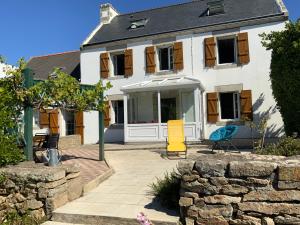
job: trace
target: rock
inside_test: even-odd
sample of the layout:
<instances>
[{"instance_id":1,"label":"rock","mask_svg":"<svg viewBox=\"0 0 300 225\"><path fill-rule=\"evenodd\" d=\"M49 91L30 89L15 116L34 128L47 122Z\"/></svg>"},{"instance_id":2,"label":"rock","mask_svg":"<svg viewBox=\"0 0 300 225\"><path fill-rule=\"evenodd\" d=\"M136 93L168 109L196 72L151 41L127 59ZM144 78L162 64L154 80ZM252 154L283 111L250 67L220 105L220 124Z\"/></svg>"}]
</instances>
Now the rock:
<instances>
[{"instance_id":1,"label":"rock","mask_svg":"<svg viewBox=\"0 0 300 225\"><path fill-rule=\"evenodd\" d=\"M199 179L197 178L201 178L200 177L199 175L194 175L196 174L188 175L186 174L182 176L183 181L187 182L191 182Z\"/></svg>"},{"instance_id":2,"label":"rock","mask_svg":"<svg viewBox=\"0 0 300 225\"><path fill-rule=\"evenodd\" d=\"M37 209L41 209L39 208L43 207L43 203L40 201L38 201L34 199L33 200L29 200L27 201L27 205L28 209L34 210Z\"/></svg>"},{"instance_id":3,"label":"rock","mask_svg":"<svg viewBox=\"0 0 300 225\"><path fill-rule=\"evenodd\" d=\"M56 187L61 185L65 183L66 183L66 178L61 179L56 181L50 182L45 183L43 182L38 183L37 186L39 188L50 188L48 189L56 188Z\"/></svg>"},{"instance_id":4,"label":"rock","mask_svg":"<svg viewBox=\"0 0 300 225\"><path fill-rule=\"evenodd\" d=\"M206 206L206 205L203 198L195 198L194 203L195 206L199 208L202 208Z\"/></svg>"},{"instance_id":5,"label":"rock","mask_svg":"<svg viewBox=\"0 0 300 225\"><path fill-rule=\"evenodd\" d=\"M287 215L283 215L285 216L279 216L275 217L274 221L276 222L274 223L281 225L281 224L292 225L299 225L300 223L300 217L291 216Z\"/></svg>"},{"instance_id":6,"label":"rock","mask_svg":"<svg viewBox=\"0 0 300 225\"><path fill-rule=\"evenodd\" d=\"M275 225L275 224L272 218L267 217L263 217L265 218L262 218L262 225Z\"/></svg>"},{"instance_id":7,"label":"rock","mask_svg":"<svg viewBox=\"0 0 300 225\"><path fill-rule=\"evenodd\" d=\"M208 178L211 177L222 177L225 175L225 171L227 167L228 164L225 162L221 160L210 160L206 161L197 161L195 165L196 169L202 177Z\"/></svg>"},{"instance_id":8,"label":"rock","mask_svg":"<svg viewBox=\"0 0 300 225\"><path fill-rule=\"evenodd\" d=\"M6 201L6 197L0 196L0 205L4 203Z\"/></svg>"},{"instance_id":9,"label":"rock","mask_svg":"<svg viewBox=\"0 0 300 225\"><path fill-rule=\"evenodd\" d=\"M241 211L248 212L254 212L261 213L267 215L290 214L289 215L297 214L295 215L299 214L300 210L300 204L292 204L282 203L278 203L252 202L244 202L242 203L238 203L238 207Z\"/></svg>"},{"instance_id":10,"label":"rock","mask_svg":"<svg viewBox=\"0 0 300 225\"><path fill-rule=\"evenodd\" d=\"M195 221L193 219L187 218L185 220L185 224L188 225L195 225Z\"/></svg>"},{"instance_id":11,"label":"rock","mask_svg":"<svg viewBox=\"0 0 300 225\"><path fill-rule=\"evenodd\" d=\"M232 216L233 212L233 207L230 205L208 205L204 207L200 209L199 208L198 214L199 218L205 218L203 219L217 217L222 216L226 218L230 218Z\"/></svg>"},{"instance_id":12,"label":"rock","mask_svg":"<svg viewBox=\"0 0 300 225\"><path fill-rule=\"evenodd\" d=\"M64 185L61 185L53 189L48 189L47 197L51 197L50 198L65 192L67 191L67 184L62 184Z\"/></svg>"},{"instance_id":13,"label":"rock","mask_svg":"<svg viewBox=\"0 0 300 225\"><path fill-rule=\"evenodd\" d=\"M247 180L247 184L250 185L254 185L256 187L263 187L267 186L271 184L271 180L265 179L261 179L250 177L248 177Z\"/></svg>"},{"instance_id":14,"label":"rock","mask_svg":"<svg viewBox=\"0 0 300 225\"><path fill-rule=\"evenodd\" d=\"M204 199L205 203L210 204L223 204L225 205L233 203L237 203L241 202L241 197L234 197L223 195L213 195L215 196L210 196L204 197Z\"/></svg>"},{"instance_id":15,"label":"rock","mask_svg":"<svg viewBox=\"0 0 300 225\"><path fill-rule=\"evenodd\" d=\"M183 188L191 192L195 192L200 194L211 195L217 194L219 190L218 189L216 186L213 186L208 183L201 183L197 180L198 181L190 182L182 182L182 188Z\"/></svg>"},{"instance_id":16,"label":"rock","mask_svg":"<svg viewBox=\"0 0 300 225\"><path fill-rule=\"evenodd\" d=\"M187 212L187 216L193 219L197 219L198 218L198 214L199 208L195 206L192 206L188 208Z\"/></svg>"},{"instance_id":17,"label":"rock","mask_svg":"<svg viewBox=\"0 0 300 225\"><path fill-rule=\"evenodd\" d=\"M220 217L204 218L199 218L196 222L197 225L228 225L228 223L224 218L219 216Z\"/></svg>"},{"instance_id":18,"label":"rock","mask_svg":"<svg viewBox=\"0 0 300 225\"><path fill-rule=\"evenodd\" d=\"M296 189L300 190L300 182L286 181L278 181L278 188L280 189L287 190L292 189Z\"/></svg>"},{"instance_id":19,"label":"rock","mask_svg":"<svg viewBox=\"0 0 300 225\"><path fill-rule=\"evenodd\" d=\"M44 219L45 217L46 216L43 208L41 208L37 210L30 211L30 215L37 221L40 221Z\"/></svg>"},{"instance_id":20,"label":"rock","mask_svg":"<svg viewBox=\"0 0 300 225\"><path fill-rule=\"evenodd\" d=\"M243 186L247 186L248 182L247 181L243 179L233 178L229 178L228 181L229 184L233 184Z\"/></svg>"},{"instance_id":21,"label":"rock","mask_svg":"<svg viewBox=\"0 0 300 225\"><path fill-rule=\"evenodd\" d=\"M252 191L244 196L243 201L260 201L279 202L287 202L300 201L300 191L293 190L285 191L276 191L274 190L270 191L261 190L257 191Z\"/></svg>"},{"instance_id":22,"label":"rock","mask_svg":"<svg viewBox=\"0 0 300 225\"><path fill-rule=\"evenodd\" d=\"M222 186L221 191L220 189L220 193L227 195L234 195L232 196L248 193L248 188L246 188L246 187L234 184L230 185L226 185Z\"/></svg>"},{"instance_id":23,"label":"rock","mask_svg":"<svg viewBox=\"0 0 300 225\"><path fill-rule=\"evenodd\" d=\"M183 190L180 191L180 196L184 197L193 198L194 199L199 197L198 193L192 192L181 191Z\"/></svg>"},{"instance_id":24,"label":"rock","mask_svg":"<svg viewBox=\"0 0 300 225\"><path fill-rule=\"evenodd\" d=\"M182 197L181 197L179 201L179 205L182 207L187 207L193 205L193 199L192 198Z\"/></svg>"},{"instance_id":25,"label":"rock","mask_svg":"<svg viewBox=\"0 0 300 225\"><path fill-rule=\"evenodd\" d=\"M228 180L224 177L211 177L210 180L211 183L216 186L222 186L228 184Z\"/></svg>"},{"instance_id":26,"label":"rock","mask_svg":"<svg viewBox=\"0 0 300 225\"><path fill-rule=\"evenodd\" d=\"M251 162L251 161L246 162L234 161L229 163L229 176L232 177L263 177L270 176L274 171L277 167L277 163L265 162L255 161Z\"/></svg>"},{"instance_id":27,"label":"rock","mask_svg":"<svg viewBox=\"0 0 300 225\"><path fill-rule=\"evenodd\" d=\"M81 177L73 179L67 181L67 186L68 200L71 201L72 201L78 198L82 195L83 191L83 183Z\"/></svg>"},{"instance_id":28,"label":"rock","mask_svg":"<svg viewBox=\"0 0 300 225\"><path fill-rule=\"evenodd\" d=\"M80 172L76 172L78 173L69 173L66 177L67 180L76 178L80 176Z\"/></svg>"},{"instance_id":29,"label":"rock","mask_svg":"<svg viewBox=\"0 0 300 225\"><path fill-rule=\"evenodd\" d=\"M295 181L299 182L300 180L300 166L294 166L286 165L284 166L280 166L279 169L279 173L278 177L280 181Z\"/></svg>"},{"instance_id":30,"label":"rock","mask_svg":"<svg viewBox=\"0 0 300 225\"><path fill-rule=\"evenodd\" d=\"M66 172L66 174L72 173L76 173L80 172L80 165L78 164L69 164L67 165L63 164L59 166L59 167L64 169Z\"/></svg>"},{"instance_id":31,"label":"rock","mask_svg":"<svg viewBox=\"0 0 300 225\"><path fill-rule=\"evenodd\" d=\"M195 164L195 161L189 160L181 160L180 162L179 160L178 166L178 170L181 175L187 174L191 174Z\"/></svg>"},{"instance_id":32,"label":"rock","mask_svg":"<svg viewBox=\"0 0 300 225\"><path fill-rule=\"evenodd\" d=\"M20 202L24 202L26 199L22 194L18 193L17 192L14 196L17 201Z\"/></svg>"},{"instance_id":33,"label":"rock","mask_svg":"<svg viewBox=\"0 0 300 225\"><path fill-rule=\"evenodd\" d=\"M250 223L252 225L261 225L261 219L246 215L242 215L238 218L241 219L243 221Z\"/></svg>"},{"instance_id":34,"label":"rock","mask_svg":"<svg viewBox=\"0 0 300 225\"><path fill-rule=\"evenodd\" d=\"M51 198L46 199L46 205L47 215L51 215L51 211L52 213L53 211L61 206L62 206L68 202L68 196L67 192L65 192L58 194Z\"/></svg>"}]
</instances>

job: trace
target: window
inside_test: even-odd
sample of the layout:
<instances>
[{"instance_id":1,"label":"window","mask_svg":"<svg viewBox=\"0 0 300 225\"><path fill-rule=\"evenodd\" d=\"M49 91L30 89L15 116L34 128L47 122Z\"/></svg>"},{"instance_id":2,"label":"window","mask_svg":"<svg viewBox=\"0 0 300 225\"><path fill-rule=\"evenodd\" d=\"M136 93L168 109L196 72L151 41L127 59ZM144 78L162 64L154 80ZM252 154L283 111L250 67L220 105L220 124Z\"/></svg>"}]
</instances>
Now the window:
<instances>
[{"instance_id":1,"label":"window","mask_svg":"<svg viewBox=\"0 0 300 225\"><path fill-rule=\"evenodd\" d=\"M169 70L173 70L173 46L168 47L158 48L159 67L159 70L164 71Z\"/></svg>"},{"instance_id":2,"label":"window","mask_svg":"<svg viewBox=\"0 0 300 225\"><path fill-rule=\"evenodd\" d=\"M240 115L239 108L239 93L235 92L230 92L232 93L219 93L220 103L221 119L226 120L235 119L239 119L239 113Z\"/></svg>"},{"instance_id":3,"label":"window","mask_svg":"<svg viewBox=\"0 0 300 225\"><path fill-rule=\"evenodd\" d=\"M128 122L129 124L150 123L158 123L158 101L157 92L142 92L138 93L133 93L129 95L128 102Z\"/></svg>"},{"instance_id":4,"label":"window","mask_svg":"<svg viewBox=\"0 0 300 225\"><path fill-rule=\"evenodd\" d=\"M112 103L114 111L115 117L115 123L118 124L124 124L124 110L123 101L121 100L117 100L119 101L113 101Z\"/></svg>"},{"instance_id":5,"label":"window","mask_svg":"<svg viewBox=\"0 0 300 225\"><path fill-rule=\"evenodd\" d=\"M125 74L125 54L123 53L119 53L121 54L113 54L112 57L113 68L114 70L113 72L114 76L124 76Z\"/></svg>"},{"instance_id":6,"label":"window","mask_svg":"<svg viewBox=\"0 0 300 225\"><path fill-rule=\"evenodd\" d=\"M135 29L145 27L146 23L147 25L148 19L142 19L140 20L132 21L130 26L129 29Z\"/></svg>"},{"instance_id":7,"label":"window","mask_svg":"<svg viewBox=\"0 0 300 225\"><path fill-rule=\"evenodd\" d=\"M236 44L235 46L236 41L235 38L225 38L227 39L222 38L217 40L218 50L218 64L223 64L236 63Z\"/></svg>"},{"instance_id":8,"label":"window","mask_svg":"<svg viewBox=\"0 0 300 225\"><path fill-rule=\"evenodd\" d=\"M220 14L223 14L224 12L224 4L223 0L219 1L215 1L209 2L207 3L208 7L207 14L209 16Z\"/></svg>"},{"instance_id":9,"label":"window","mask_svg":"<svg viewBox=\"0 0 300 225\"><path fill-rule=\"evenodd\" d=\"M67 112L65 113L66 129L66 135L74 135L75 133L75 113L73 112Z\"/></svg>"}]
</instances>

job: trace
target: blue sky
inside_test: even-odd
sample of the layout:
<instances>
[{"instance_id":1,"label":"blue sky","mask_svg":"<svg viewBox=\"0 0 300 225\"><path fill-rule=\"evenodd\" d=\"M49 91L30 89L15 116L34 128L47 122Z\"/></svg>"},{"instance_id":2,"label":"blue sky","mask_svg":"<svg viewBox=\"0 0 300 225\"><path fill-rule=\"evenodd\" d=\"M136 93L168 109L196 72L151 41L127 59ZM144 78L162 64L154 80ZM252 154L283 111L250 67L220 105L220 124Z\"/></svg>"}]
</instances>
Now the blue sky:
<instances>
[{"instance_id":1,"label":"blue sky","mask_svg":"<svg viewBox=\"0 0 300 225\"><path fill-rule=\"evenodd\" d=\"M122 13L130 12L184 2L187 0L154 0L150 1L132 0L112 0L108 1L96 0L1 0L1 5L0 22L1 26L0 39L0 55L5 56L9 64L15 64L20 57L25 57L26 61L32 56L44 55L59 52L74 50L78 49L82 42L95 27L99 21L99 7L101 3L111 2L116 9ZM285 3L290 13L290 19L295 20L300 17L300 0L284 0Z\"/></svg>"}]
</instances>

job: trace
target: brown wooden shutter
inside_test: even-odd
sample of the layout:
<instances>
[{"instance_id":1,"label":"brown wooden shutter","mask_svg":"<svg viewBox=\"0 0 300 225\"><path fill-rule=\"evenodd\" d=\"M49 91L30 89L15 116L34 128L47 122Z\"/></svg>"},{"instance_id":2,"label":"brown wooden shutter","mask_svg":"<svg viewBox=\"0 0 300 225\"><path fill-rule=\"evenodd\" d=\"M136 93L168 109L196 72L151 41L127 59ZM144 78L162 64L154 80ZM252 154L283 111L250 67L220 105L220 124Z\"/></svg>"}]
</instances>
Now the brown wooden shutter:
<instances>
[{"instance_id":1,"label":"brown wooden shutter","mask_svg":"<svg viewBox=\"0 0 300 225\"><path fill-rule=\"evenodd\" d=\"M210 123L215 123L217 122L219 117L218 108L218 93L214 92L215 93L207 93L207 122Z\"/></svg>"},{"instance_id":2,"label":"brown wooden shutter","mask_svg":"<svg viewBox=\"0 0 300 225\"><path fill-rule=\"evenodd\" d=\"M81 136L81 144L84 144L84 126L83 113L81 110L80 112L76 112L75 117L75 134L77 134Z\"/></svg>"},{"instance_id":3,"label":"brown wooden shutter","mask_svg":"<svg viewBox=\"0 0 300 225\"><path fill-rule=\"evenodd\" d=\"M53 110L50 110L49 113L49 123L50 133L53 134L59 134L59 130L58 115L59 113L57 109Z\"/></svg>"},{"instance_id":4,"label":"brown wooden shutter","mask_svg":"<svg viewBox=\"0 0 300 225\"><path fill-rule=\"evenodd\" d=\"M155 73L156 69L155 58L155 47L153 46L149 47L146 47L146 72L149 73Z\"/></svg>"},{"instance_id":5,"label":"brown wooden shutter","mask_svg":"<svg viewBox=\"0 0 300 225\"><path fill-rule=\"evenodd\" d=\"M216 59L215 48L216 45L215 38L213 37L209 38L207 38L204 40L205 48L205 63L206 67L214 67L216 63Z\"/></svg>"},{"instance_id":6,"label":"brown wooden shutter","mask_svg":"<svg viewBox=\"0 0 300 225\"><path fill-rule=\"evenodd\" d=\"M40 128L44 128L49 127L49 115L47 111L42 109L41 109L39 113L39 122Z\"/></svg>"},{"instance_id":7,"label":"brown wooden shutter","mask_svg":"<svg viewBox=\"0 0 300 225\"><path fill-rule=\"evenodd\" d=\"M249 49L248 37L248 33L247 32L245 33L240 33L238 34L238 38L237 43L238 41L238 53L239 63L242 64L246 64L250 62Z\"/></svg>"},{"instance_id":8,"label":"brown wooden shutter","mask_svg":"<svg viewBox=\"0 0 300 225\"><path fill-rule=\"evenodd\" d=\"M251 90L243 90L240 95L240 100L241 114L241 118L245 120L253 120L253 116L252 101L252 94Z\"/></svg>"},{"instance_id":9,"label":"brown wooden shutter","mask_svg":"<svg viewBox=\"0 0 300 225\"><path fill-rule=\"evenodd\" d=\"M107 53L102 53L100 56L100 66L101 74L101 78L105 79L109 77L109 54Z\"/></svg>"},{"instance_id":10,"label":"brown wooden shutter","mask_svg":"<svg viewBox=\"0 0 300 225\"><path fill-rule=\"evenodd\" d=\"M108 101L105 102L104 112L103 110L104 116L104 127L107 128L110 126L110 120L111 122L110 113L110 105Z\"/></svg>"},{"instance_id":11,"label":"brown wooden shutter","mask_svg":"<svg viewBox=\"0 0 300 225\"><path fill-rule=\"evenodd\" d=\"M184 66L183 59L183 43L181 42L178 42L174 43L174 69L178 71L179 70L183 70Z\"/></svg>"},{"instance_id":12,"label":"brown wooden shutter","mask_svg":"<svg viewBox=\"0 0 300 225\"><path fill-rule=\"evenodd\" d=\"M125 51L125 77L128 77L133 75L133 53L132 49L128 49L126 50Z\"/></svg>"}]
</instances>

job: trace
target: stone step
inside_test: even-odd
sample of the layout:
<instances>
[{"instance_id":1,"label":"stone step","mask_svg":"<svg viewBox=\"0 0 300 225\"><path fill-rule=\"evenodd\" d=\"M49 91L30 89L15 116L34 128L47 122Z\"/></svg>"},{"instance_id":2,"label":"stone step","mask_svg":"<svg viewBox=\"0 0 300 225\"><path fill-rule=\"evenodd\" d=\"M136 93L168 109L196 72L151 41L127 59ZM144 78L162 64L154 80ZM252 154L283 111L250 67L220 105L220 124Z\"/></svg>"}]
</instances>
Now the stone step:
<instances>
[{"instance_id":1,"label":"stone step","mask_svg":"<svg viewBox=\"0 0 300 225\"><path fill-rule=\"evenodd\" d=\"M94 225L140 225L135 218L127 218L113 217L97 215L87 215L73 214L57 213L53 213L52 219L53 221L62 222L66 222L65 225L76 223ZM178 222L174 222L158 221L152 220L152 223L156 225L177 225L180 223ZM45 224L48 225L57 225L55 224ZM63 225L61 224L56 224L59 225Z\"/></svg>"}]
</instances>

